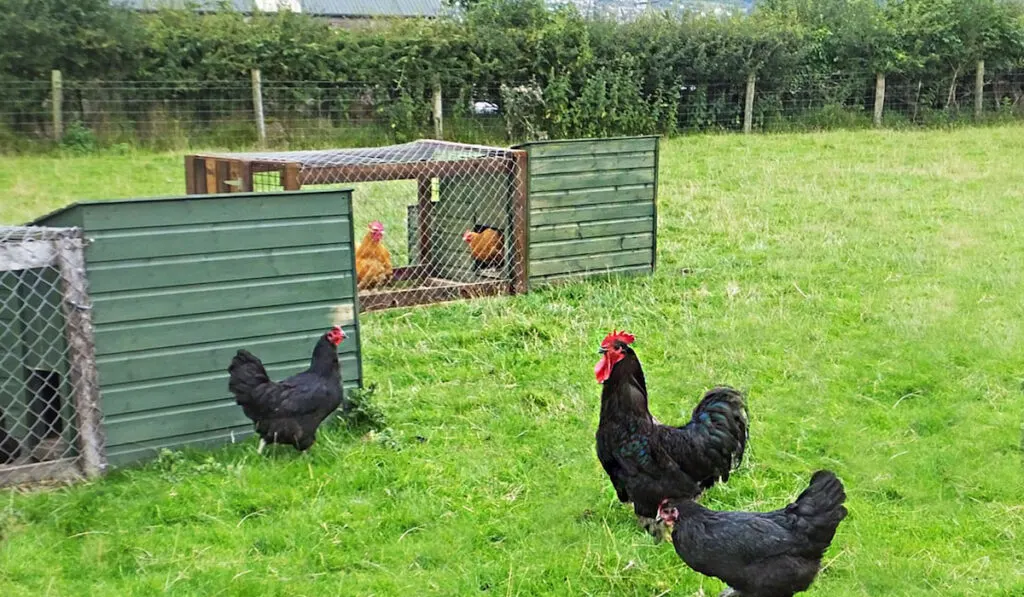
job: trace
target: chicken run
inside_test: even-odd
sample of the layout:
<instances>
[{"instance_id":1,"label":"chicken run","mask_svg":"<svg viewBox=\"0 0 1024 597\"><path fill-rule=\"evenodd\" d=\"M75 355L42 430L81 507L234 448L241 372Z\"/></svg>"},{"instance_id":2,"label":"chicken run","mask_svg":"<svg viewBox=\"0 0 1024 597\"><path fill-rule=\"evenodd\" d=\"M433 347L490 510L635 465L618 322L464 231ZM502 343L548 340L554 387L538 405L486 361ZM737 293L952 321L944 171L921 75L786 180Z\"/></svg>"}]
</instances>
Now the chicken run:
<instances>
[{"instance_id":1,"label":"chicken run","mask_svg":"<svg viewBox=\"0 0 1024 597\"><path fill-rule=\"evenodd\" d=\"M361 312L476 297L525 292L526 158L525 151L421 139L414 142L377 148L191 155L186 157L186 177L188 194L281 191L341 186L354 188L355 256Z\"/></svg>"}]
</instances>

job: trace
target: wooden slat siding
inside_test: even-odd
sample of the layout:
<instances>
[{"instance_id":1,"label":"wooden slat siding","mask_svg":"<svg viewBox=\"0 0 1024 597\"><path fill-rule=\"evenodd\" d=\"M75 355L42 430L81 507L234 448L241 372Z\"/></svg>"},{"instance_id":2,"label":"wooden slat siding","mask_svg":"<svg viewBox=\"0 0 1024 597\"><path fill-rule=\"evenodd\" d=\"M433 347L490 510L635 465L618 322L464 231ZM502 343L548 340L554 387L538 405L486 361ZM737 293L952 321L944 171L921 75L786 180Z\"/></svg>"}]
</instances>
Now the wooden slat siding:
<instances>
[{"instance_id":1,"label":"wooden slat siding","mask_svg":"<svg viewBox=\"0 0 1024 597\"><path fill-rule=\"evenodd\" d=\"M617 268L611 268L597 272L591 271L578 272L567 274L558 274L539 277L538 282L547 285L566 284L578 282L590 278L598 278L602 276L618 276L622 275L626 276L645 275L650 274L650 267L646 264L638 266L625 266Z\"/></svg>"},{"instance_id":2,"label":"wooden slat siding","mask_svg":"<svg viewBox=\"0 0 1024 597\"><path fill-rule=\"evenodd\" d=\"M122 232L108 231L92 234L94 241L87 249L87 259L93 263L188 255L207 255L261 249L331 245L339 241L347 244L349 240L347 227L341 225L347 222L348 216L285 219L270 221L241 221L237 223L205 224L190 226L151 228L138 228Z\"/></svg>"},{"instance_id":3,"label":"wooden slat siding","mask_svg":"<svg viewBox=\"0 0 1024 597\"><path fill-rule=\"evenodd\" d=\"M277 218L313 218L334 215L350 215L349 207L345 202L335 205L328 201L294 201L282 203L281 197L276 194L259 193L251 195L232 195L229 202L209 197L201 198L110 201L105 203L118 207L107 209L87 209L76 213L81 216L79 224L67 224L80 226L92 233L107 230L119 231L181 225L184 221L191 225L227 223L233 223L245 220L260 221ZM239 216L240 208L244 216Z\"/></svg>"},{"instance_id":4,"label":"wooden slat siding","mask_svg":"<svg viewBox=\"0 0 1024 597\"><path fill-rule=\"evenodd\" d=\"M589 172L571 172L541 176L534 176L531 182L531 190L536 193L550 191L560 191L580 189L589 189L597 187L615 187L631 185L653 184L652 175L653 167L632 169L612 169Z\"/></svg>"},{"instance_id":5,"label":"wooden slat siding","mask_svg":"<svg viewBox=\"0 0 1024 597\"><path fill-rule=\"evenodd\" d=\"M596 155L574 156L538 160L536 167L530 172L535 176L570 173L639 168L652 168L655 163L655 157L653 151L642 151L634 153L623 153L608 155Z\"/></svg>"},{"instance_id":6,"label":"wooden slat siding","mask_svg":"<svg viewBox=\"0 0 1024 597\"><path fill-rule=\"evenodd\" d=\"M571 140L532 143L524 146L529 155L529 276L531 285L619 271L653 270L655 246L658 137L631 137L627 138Z\"/></svg>"},{"instance_id":7,"label":"wooden slat siding","mask_svg":"<svg viewBox=\"0 0 1024 597\"><path fill-rule=\"evenodd\" d=\"M212 256L185 256L162 259L158 258L122 263L114 262L99 264L89 269L90 288L93 293L173 287L203 284L211 280L223 282L239 280L252 280L294 275L333 272L341 272L353 251L335 245L310 248L306 250L294 247L281 249L255 250L241 253Z\"/></svg>"},{"instance_id":8,"label":"wooden slat siding","mask_svg":"<svg viewBox=\"0 0 1024 597\"><path fill-rule=\"evenodd\" d=\"M532 209L538 210L596 205L630 204L653 201L655 194L655 187L652 183L643 185L627 186L599 189L580 189L539 193L533 193L531 199Z\"/></svg>"},{"instance_id":9,"label":"wooden slat siding","mask_svg":"<svg viewBox=\"0 0 1024 597\"><path fill-rule=\"evenodd\" d=\"M595 273L626 266L636 266L650 263L650 249L641 249L637 250L572 257L561 257L549 260L537 260L532 262L532 273L536 276L546 276L587 271Z\"/></svg>"},{"instance_id":10,"label":"wooden slat siding","mask_svg":"<svg viewBox=\"0 0 1024 597\"><path fill-rule=\"evenodd\" d=\"M136 462L157 457L163 448L178 449L185 447L200 449L221 446L232 442L239 443L243 441L254 433L251 423L223 429L168 437L153 441L126 444L107 449L108 465L115 467L127 465Z\"/></svg>"},{"instance_id":11,"label":"wooden slat siding","mask_svg":"<svg viewBox=\"0 0 1024 597\"><path fill-rule=\"evenodd\" d=\"M589 139L542 142L532 143L528 145L531 158L544 158L574 156L585 156L609 154L632 153L646 151L652 151L652 147L657 143L658 137L631 137L627 138Z\"/></svg>"},{"instance_id":12,"label":"wooden slat siding","mask_svg":"<svg viewBox=\"0 0 1024 597\"><path fill-rule=\"evenodd\" d=\"M315 341L339 317L349 318L342 323L349 337L340 349L346 384L360 386L359 334L354 317L356 310L350 191L325 191L297 194L229 194L138 202L97 202L77 205L87 236L95 240L86 255L94 312L97 364L104 407L109 462L120 465L155 453L151 446L174 447L197 441L223 442L232 430L252 429L227 390L227 367L237 350L245 347L263 360L273 378L281 379L306 367Z\"/></svg>"},{"instance_id":13,"label":"wooden slat siding","mask_svg":"<svg viewBox=\"0 0 1024 597\"><path fill-rule=\"evenodd\" d=\"M124 383L152 381L203 373L219 370L225 370L239 348L245 348L269 363L297 361L310 358L312 348L318 337L326 330L326 326L315 329L283 334L269 339L232 340L196 346L154 350L138 353L127 353L99 356L97 361L103 387ZM355 352L355 344L348 339L339 349L339 356ZM342 326L350 337L356 334L354 326Z\"/></svg>"},{"instance_id":14,"label":"wooden slat siding","mask_svg":"<svg viewBox=\"0 0 1024 597\"><path fill-rule=\"evenodd\" d=\"M352 298L355 286L351 274L328 273L285 277L260 280L247 280L207 285L109 293L94 301L93 310L94 322L104 324L151 319L154 315L160 317L173 317L223 312L241 309L279 306L293 304L295 295L321 296L336 292L339 299Z\"/></svg>"},{"instance_id":15,"label":"wooden slat siding","mask_svg":"<svg viewBox=\"0 0 1024 597\"><path fill-rule=\"evenodd\" d=\"M326 330L325 322L329 320L335 306L346 299L332 292L316 297L324 301L307 305L247 309L193 316L168 317L141 322L125 322L109 324L96 331L97 356L125 353L138 354L142 351L164 348L189 347L212 342L262 337L285 331L315 330L322 326ZM296 299L304 300L301 295L295 294Z\"/></svg>"},{"instance_id":16,"label":"wooden slat siding","mask_svg":"<svg viewBox=\"0 0 1024 597\"><path fill-rule=\"evenodd\" d=\"M177 407L183 405L182 394L196 397L194 404L202 404L207 402L232 398L227 388L225 366L209 372L175 378L137 383L127 383L109 387L104 390L105 417L151 410ZM355 352L341 356L340 360L344 387L351 389L358 386L358 380L362 378ZM272 379L279 380L299 372L309 366L308 355L306 359L284 363L263 363Z\"/></svg>"},{"instance_id":17,"label":"wooden slat siding","mask_svg":"<svg viewBox=\"0 0 1024 597\"><path fill-rule=\"evenodd\" d=\"M642 249L650 249L653 245L653 234L647 233L605 237L568 242L536 243L530 248L529 256L531 260L537 260L600 253L609 253L623 250Z\"/></svg>"},{"instance_id":18,"label":"wooden slat siding","mask_svg":"<svg viewBox=\"0 0 1024 597\"><path fill-rule=\"evenodd\" d=\"M647 203L637 203L625 205L614 204L591 207L582 207L533 211L531 223L534 228L549 225L638 218L643 217L650 219L654 211L653 202Z\"/></svg>"},{"instance_id":19,"label":"wooden slat siding","mask_svg":"<svg viewBox=\"0 0 1024 597\"><path fill-rule=\"evenodd\" d=\"M601 221L543 226L531 229L531 244L547 243L553 241L563 241L619 235L630 233L642 233L650 231L650 221L646 217L636 219Z\"/></svg>"}]
</instances>

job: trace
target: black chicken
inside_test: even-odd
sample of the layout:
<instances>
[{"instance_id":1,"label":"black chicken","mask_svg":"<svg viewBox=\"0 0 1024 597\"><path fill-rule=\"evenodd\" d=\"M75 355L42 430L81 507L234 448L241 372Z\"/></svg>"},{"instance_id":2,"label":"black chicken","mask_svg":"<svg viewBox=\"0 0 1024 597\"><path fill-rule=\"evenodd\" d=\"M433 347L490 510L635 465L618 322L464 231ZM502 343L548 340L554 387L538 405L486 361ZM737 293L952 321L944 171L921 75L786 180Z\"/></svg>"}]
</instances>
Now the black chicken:
<instances>
[{"instance_id":1,"label":"black chicken","mask_svg":"<svg viewBox=\"0 0 1024 597\"><path fill-rule=\"evenodd\" d=\"M730 388L721 387L710 390L693 411L690 422L681 427L663 425L650 414L645 379L639 360L630 345L635 337L627 333L614 331L603 340L600 351L601 358L595 369L596 378L602 385L600 420L596 435L597 455L612 483L621 502L631 502L642 525L657 538L663 533L652 527L660 501L666 498L694 498L718 481L727 482L730 473L741 461L748 438L747 413L742 394Z\"/></svg>"},{"instance_id":2,"label":"black chicken","mask_svg":"<svg viewBox=\"0 0 1024 597\"><path fill-rule=\"evenodd\" d=\"M292 444L298 451L305 451L315 442L317 428L324 419L342 404L341 376L337 348L346 336L340 327L336 326L320 337L313 350L310 367L304 371L278 382L271 381L261 361L247 350L239 350L228 368L230 377L228 386L246 416L254 422L256 432L261 438L257 453L261 452L267 443Z\"/></svg>"},{"instance_id":3,"label":"black chicken","mask_svg":"<svg viewBox=\"0 0 1024 597\"><path fill-rule=\"evenodd\" d=\"M20 451L20 443L17 438L9 434L6 425L6 419L4 411L0 408L0 464L6 464L14 461L18 458Z\"/></svg>"},{"instance_id":4,"label":"black chicken","mask_svg":"<svg viewBox=\"0 0 1024 597\"><path fill-rule=\"evenodd\" d=\"M848 513L843 504L846 497L842 483L831 471L823 470L814 473L808 486L794 502L782 509L766 513L712 511L691 500L666 500L659 508L658 519L672 529L671 535L676 552L689 567L702 574L719 578L730 587L720 595L751 597L789 597L810 587L818 572L823 555L833 539L838 526Z\"/></svg>"}]
</instances>

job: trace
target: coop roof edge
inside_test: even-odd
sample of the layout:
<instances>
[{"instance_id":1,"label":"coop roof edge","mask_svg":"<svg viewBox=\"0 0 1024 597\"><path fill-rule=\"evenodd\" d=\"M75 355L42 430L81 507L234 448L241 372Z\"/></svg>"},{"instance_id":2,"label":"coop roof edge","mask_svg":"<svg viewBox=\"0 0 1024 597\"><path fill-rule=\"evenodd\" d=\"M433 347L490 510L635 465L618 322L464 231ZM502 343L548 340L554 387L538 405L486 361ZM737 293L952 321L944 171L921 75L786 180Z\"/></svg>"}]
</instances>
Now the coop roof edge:
<instances>
[{"instance_id":1,"label":"coop roof edge","mask_svg":"<svg viewBox=\"0 0 1024 597\"><path fill-rule=\"evenodd\" d=\"M650 135L621 136L607 137L589 137L565 139L547 139L530 141L511 146L511 149L520 149L536 145L559 144L580 142L611 141L626 140L649 139L661 139L663 135L654 134Z\"/></svg>"},{"instance_id":2,"label":"coop roof edge","mask_svg":"<svg viewBox=\"0 0 1024 597\"><path fill-rule=\"evenodd\" d=\"M228 198L232 199L254 197L267 197L267 192L236 192L234 193L202 194L192 195L170 195L145 198L79 200L47 213L28 222L23 226L45 226L45 222L56 216L70 211L78 207L98 205L108 205L155 202L186 201L204 201ZM279 194L322 194L352 192L354 188L347 187L343 188L307 190L297 191L283 191Z\"/></svg>"}]
</instances>

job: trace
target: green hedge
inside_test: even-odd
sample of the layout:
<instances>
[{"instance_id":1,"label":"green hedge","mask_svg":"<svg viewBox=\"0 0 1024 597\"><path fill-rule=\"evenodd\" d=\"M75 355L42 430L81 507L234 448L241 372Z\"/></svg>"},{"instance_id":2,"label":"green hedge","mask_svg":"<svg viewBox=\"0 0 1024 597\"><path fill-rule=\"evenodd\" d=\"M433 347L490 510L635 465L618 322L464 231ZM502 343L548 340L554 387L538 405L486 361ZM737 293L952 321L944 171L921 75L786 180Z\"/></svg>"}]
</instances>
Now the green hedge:
<instances>
[{"instance_id":1,"label":"green hedge","mask_svg":"<svg viewBox=\"0 0 1024 597\"><path fill-rule=\"evenodd\" d=\"M995 0L761 0L753 14L722 18L651 14L629 23L584 19L573 8L549 9L539 0L480 0L461 16L430 21L382 21L372 27L339 30L306 15L286 13L248 17L230 12L202 15L180 10L137 15L110 7L108 0L0 0L0 128L43 134L47 120L45 102L50 69L60 69L68 82L135 80L131 88L103 91L123 102L186 102L192 113L175 116L202 125L210 102L223 101L224 88L236 85L239 105L244 105L250 68L260 67L264 81L329 82L278 88L274 99L298 117L335 104L339 114L348 114L352 98L338 96L337 89L360 85L386 135L398 139L419 135L429 119L431 85L436 77L461 111L482 94L500 95L507 133L521 138L543 132L553 137L649 133L740 126L746 75L758 74L757 126L780 129L799 121L812 126L858 122L858 114L870 112L876 70L887 73L895 120L955 119L970 96L976 62L983 59L995 85L991 109L1001 102L1012 112L1020 81L1003 75L1024 69L1024 20L1020 2ZM77 96L67 99L73 111Z\"/></svg>"}]
</instances>

